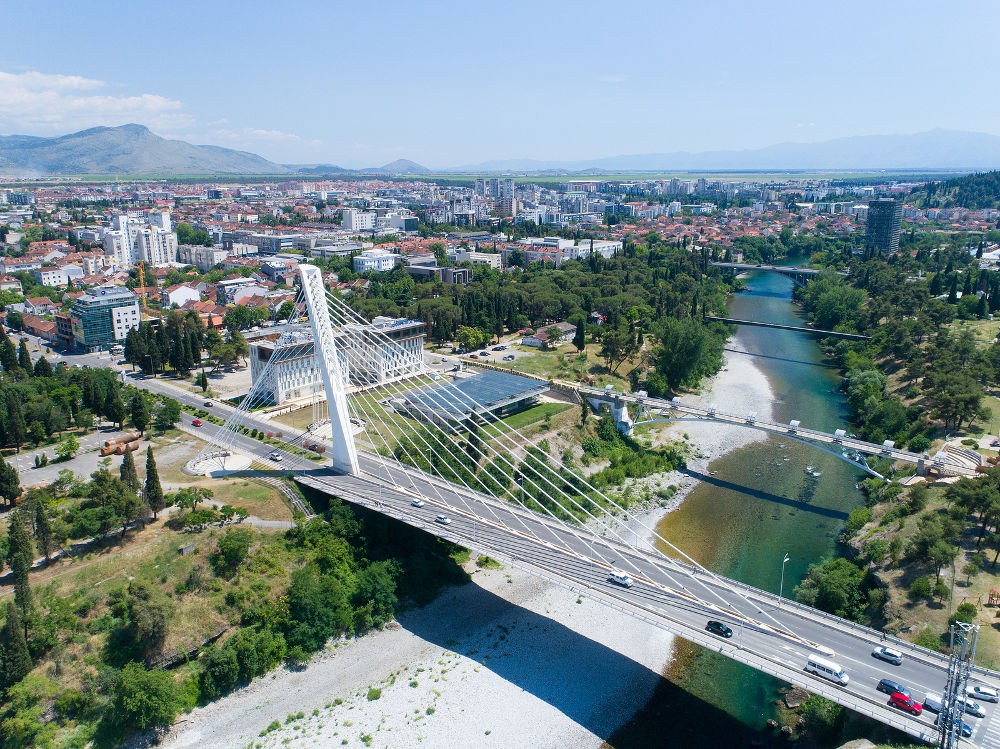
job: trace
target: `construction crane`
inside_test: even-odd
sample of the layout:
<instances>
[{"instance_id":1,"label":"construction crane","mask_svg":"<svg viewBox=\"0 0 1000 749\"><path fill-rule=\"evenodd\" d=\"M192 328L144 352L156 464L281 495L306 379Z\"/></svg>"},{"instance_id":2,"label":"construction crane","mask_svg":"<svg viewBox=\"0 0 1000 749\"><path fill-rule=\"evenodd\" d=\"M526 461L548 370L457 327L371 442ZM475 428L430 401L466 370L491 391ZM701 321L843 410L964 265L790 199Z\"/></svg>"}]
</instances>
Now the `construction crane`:
<instances>
[{"instance_id":1,"label":"construction crane","mask_svg":"<svg viewBox=\"0 0 1000 749\"><path fill-rule=\"evenodd\" d=\"M144 279L144 274L143 263L141 260L138 264L138 271L141 294L141 306L144 311L146 308L146 293Z\"/></svg>"}]
</instances>

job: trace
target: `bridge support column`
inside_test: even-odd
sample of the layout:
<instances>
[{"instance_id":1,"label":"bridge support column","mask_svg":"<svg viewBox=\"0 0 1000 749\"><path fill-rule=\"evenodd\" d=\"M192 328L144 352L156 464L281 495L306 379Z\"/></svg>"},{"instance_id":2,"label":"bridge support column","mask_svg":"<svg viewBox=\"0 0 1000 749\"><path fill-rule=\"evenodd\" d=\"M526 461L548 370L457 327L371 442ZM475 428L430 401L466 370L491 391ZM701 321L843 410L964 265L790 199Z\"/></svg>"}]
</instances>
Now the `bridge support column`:
<instances>
[{"instance_id":1,"label":"bridge support column","mask_svg":"<svg viewBox=\"0 0 1000 749\"><path fill-rule=\"evenodd\" d=\"M345 391L345 377L337 351L334 331L326 301L326 292L319 267L301 263L298 267L314 339L315 353L323 382L331 420L332 467L342 473L356 475L360 473L358 456L351 429Z\"/></svg>"}]
</instances>

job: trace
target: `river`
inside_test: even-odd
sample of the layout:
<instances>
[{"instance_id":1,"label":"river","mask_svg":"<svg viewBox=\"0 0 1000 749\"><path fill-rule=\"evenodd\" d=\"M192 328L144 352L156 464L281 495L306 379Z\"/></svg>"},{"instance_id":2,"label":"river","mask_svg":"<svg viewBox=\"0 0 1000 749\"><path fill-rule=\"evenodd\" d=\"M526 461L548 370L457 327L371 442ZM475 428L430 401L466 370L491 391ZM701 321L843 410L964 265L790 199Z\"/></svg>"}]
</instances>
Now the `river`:
<instances>
[{"instance_id":1,"label":"river","mask_svg":"<svg viewBox=\"0 0 1000 749\"><path fill-rule=\"evenodd\" d=\"M773 437L725 455L711 464L711 471L676 510L663 517L656 530L709 569L769 591L780 592L783 555L790 555L784 570L784 594L789 597L812 563L835 553L835 540L849 511L864 501L855 485L863 476L856 468L813 447ZM768 718L781 718L775 708L781 682L718 654L677 640L675 659L657 696L621 735L608 742L617 748L661 745L662 733L650 734L656 722L671 721L678 729L675 746L696 747L744 746ZM839 387L839 372L827 364L814 337L790 331L751 327L739 328L734 341L739 349L754 353L775 394L774 419L784 423L797 418L803 425L828 431L843 427L849 415ZM804 318L791 300L792 280L778 274L755 272L747 279L747 291L731 298L728 311L735 318L804 326ZM658 740L647 744L641 736L658 735Z\"/></svg>"}]
</instances>

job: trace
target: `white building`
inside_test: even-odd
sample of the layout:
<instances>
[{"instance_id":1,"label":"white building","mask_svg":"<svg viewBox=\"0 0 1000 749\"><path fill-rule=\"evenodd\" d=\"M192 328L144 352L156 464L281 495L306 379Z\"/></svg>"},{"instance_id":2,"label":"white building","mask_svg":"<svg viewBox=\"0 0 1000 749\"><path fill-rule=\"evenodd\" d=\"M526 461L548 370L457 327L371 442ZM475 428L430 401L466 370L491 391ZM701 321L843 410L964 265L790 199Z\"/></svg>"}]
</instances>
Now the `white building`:
<instances>
[{"instance_id":1,"label":"white building","mask_svg":"<svg viewBox=\"0 0 1000 749\"><path fill-rule=\"evenodd\" d=\"M495 268L499 270L502 266L502 256L498 253L488 253L461 249L448 253L448 259L455 263L468 262L474 266L485 265Z\"/></svg>"},{"instance_id":2,"label":"white building","mask_svg":"<svg viewBox=\"0 0 1000 749\"><path fill-rule=\"evenodd\" d=\"M113 258L114 264L120 268L126 268L143 261L153 265L163 265L177 261L177 235L172 231L169 212L160 211L147 214L140 212L131 212L116 215L112 220L112 227L104 233L103 240L105 253Z\"/></svg>"},{"instance_id":3,"label":"white building","mask_svg":"<svg viewBox=\"0 0 1000 749\"><path fill-rule=\"evenodd\" d=\"M36 281L42 285L57 288L68 285L68 277L66 273L62 268L56 267L42 267L34 270L33 273Z\"/></svg>"},{"instance_id":4,"label":"white building","mask_svg":"<svg viewBox=\"0 0 1000 749\"><path fill-rule=\"evenodd\" d=\"M369 271L385 272L393 269L401 256L383 249L376 248L365 250L353 258L353 268L355 272L362 273Z\"/></svg>"},{"instance_id":5,"label":"white building","mask_svg":"<svg viewBox=\"0 0 1000 749\"><path fill-rule=\"evenodd\" d=\"M416 373L422 360L425 335L423 322L377 316L369 325L352 325L336 334L337 357L345 386L367 386L383 383ZM266 377L263 386L275 405L288 401L305 399L324 392L311 332L295 332L281 335L275 342L260 338L250 344L251 381L256 385L260 377ZM265 376L266 365L276 350L278 354Z\"/></svg>"},{"instance_id":6,"label":"white building","mask_svg":"<svg viewBox=\"0 0 1000 749\"><path fill-rule=\"evenodd\" d=\"M342 228L347 231L370 231L374 229L376 225L376 214L373 212L366 212L355 209L348 208L343 210Z\"/></svg>"}]
</instances>

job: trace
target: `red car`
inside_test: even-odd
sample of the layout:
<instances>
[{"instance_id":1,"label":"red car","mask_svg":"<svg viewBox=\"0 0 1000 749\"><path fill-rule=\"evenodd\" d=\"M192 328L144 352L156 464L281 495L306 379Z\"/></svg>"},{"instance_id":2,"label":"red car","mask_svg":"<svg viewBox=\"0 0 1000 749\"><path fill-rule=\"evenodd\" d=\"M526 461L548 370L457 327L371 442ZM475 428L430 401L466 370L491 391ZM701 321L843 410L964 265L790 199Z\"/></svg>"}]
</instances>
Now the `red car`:
<instances>
[{"instance_id":1,"label":"red car","mask_svg":"<svg viewBox=\"0 0 1000 749\"><path fill-rule=\"evenodd\" d=\"M196 427L201 427L203 424L201 420L199 419L195 419L192 421L192 425Z\"/></svg>"},{"instance_id":2,"label":"red car","mask_svg":"<svg viewBox=\"0 0 1000 749\"><path fill-rule=\"evenodd\" d=\"M467 356L470 359L479 359L479 356L476 354L471 354Z\"/></svg>"},{"instance_id":3,"label":"red car","mask_svg":"<svg viewBox=\"0 0 1000 749\"><path fill-rule=\"evenodd\" d=\"M901 693L896 692L891 695L889 700L889 704L896 707L912 713L915 715L920 715L923 709L921 704Z\"/></svg>"}]
</instances>

